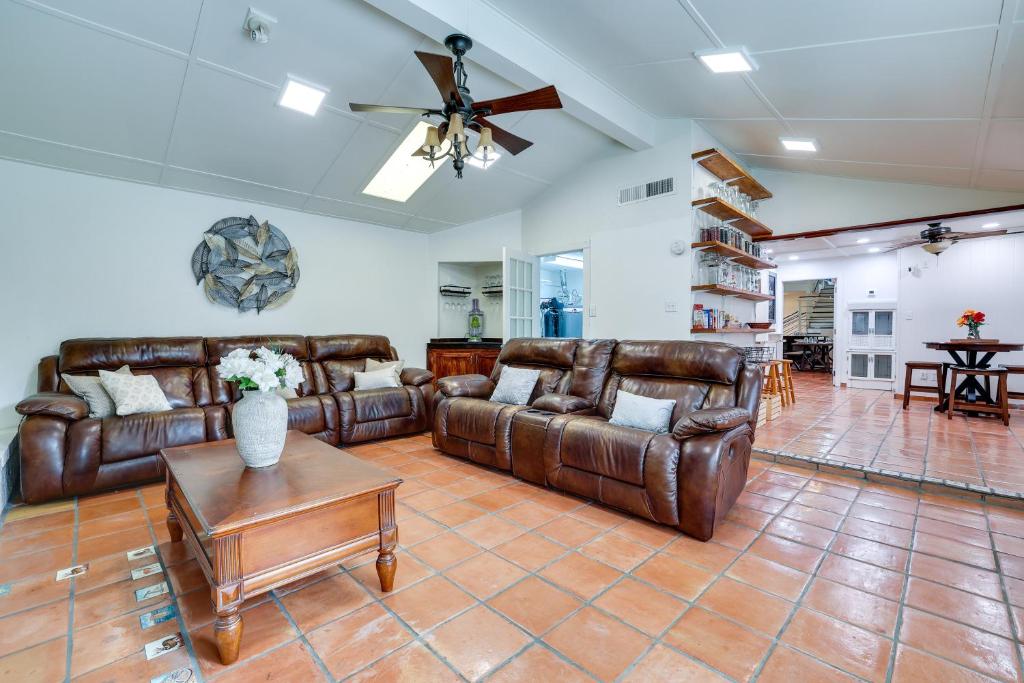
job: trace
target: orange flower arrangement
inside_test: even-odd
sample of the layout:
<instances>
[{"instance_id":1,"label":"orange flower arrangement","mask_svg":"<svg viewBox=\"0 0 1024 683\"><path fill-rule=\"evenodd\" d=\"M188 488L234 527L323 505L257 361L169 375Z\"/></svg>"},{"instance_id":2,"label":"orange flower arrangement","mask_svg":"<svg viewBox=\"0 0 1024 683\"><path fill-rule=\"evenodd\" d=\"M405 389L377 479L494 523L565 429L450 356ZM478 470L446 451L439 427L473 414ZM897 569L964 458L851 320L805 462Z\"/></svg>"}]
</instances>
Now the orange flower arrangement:
<instances>
[{"instance_id":1,"label":"orange flower arrangement","mask_svg":"<svg viewBox=\"0 0 1024 683\"><path fill-rule=\"evenodd\" d=\"M980 339L980 334L979 329L981 325L985 324L986 318L985 314L980 311L976 311L972 309L967 309L961 315L956 323L958 327L969 327L968 338L973 339Z\"/></svg>"}]
</instances>

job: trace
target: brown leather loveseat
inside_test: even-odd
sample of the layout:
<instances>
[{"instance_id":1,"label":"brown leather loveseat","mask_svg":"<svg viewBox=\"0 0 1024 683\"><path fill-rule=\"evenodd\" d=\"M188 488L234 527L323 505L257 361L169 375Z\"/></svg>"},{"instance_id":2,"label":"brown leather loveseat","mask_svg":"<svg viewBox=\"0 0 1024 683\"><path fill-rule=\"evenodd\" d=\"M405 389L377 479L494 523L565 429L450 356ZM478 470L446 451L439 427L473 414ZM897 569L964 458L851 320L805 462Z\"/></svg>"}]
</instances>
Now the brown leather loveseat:
<instances>
[{"instance_id":1,"label":"brown leather loveseat","mask_svg":"<svg viewBox=\"0 0 1024 683\"><path fill-rule=\"evenodd\" d=\"M742 351L728 344L678 341L606 341L553 342L577 344L574 355L563 349L566 376L561 383L542 392L540 383L531 406L515 406L508 424L490 418L510 408L482 406L501 373L505 350L490 380L477 375L439 379L435 401L434 444L450 454L473 458L473 450L454 440L461 448L452 448L452 429L472 428L474 444L488 440L487 429L506 457L487 462L531 481L583 496L676 528L703 541L711 538L716 524L728 512L745 485L761 392L761 375L756 367L746 365ZM619 389L644 397L676 400L668 434L658 434L609 423ZM572 394L571 387L581 372L587 372L588 400ZM464 388L479 387L478 397L468 404ZM603 362L593 362L595 348L606 349ZM588 393L596 384L601 390ZM456 422L450 415L461 413ZM575 366L582 360L586 368Z\"/></svg>"},{"instance_id":2,"label":"brown leather loveseat","mask_svg":"<svg viewBox=\"0 0 1024 683\"><path fill-rule=\"evenodd\" d=\"M312 337L284 335L267 337L75 339L62 342L58 355L42 358L38 368L38 393L18 403L17 411L24 416L19 429L22 493L25 502L32 503L140 483L162 477L163 470L158 454L161 448L231 438L231 409L241 397L237 387L220 379L215 369L222 356L237 348L269 347L292 354L301 364L305 379L289 403L289 428L300 430L335 446L424 431L430 424L433 390L431 372L407 367L401 372L401 387L353 392L353 372L364 370L367 359L392 360L398 357L387 337L375 335L343 335ZM60 374L96 375L99 370L115 370L127 364L133 373L154 375L173 410L104 418L90 418L88 404L70 391Z\"/></svg>"}]
</instances>

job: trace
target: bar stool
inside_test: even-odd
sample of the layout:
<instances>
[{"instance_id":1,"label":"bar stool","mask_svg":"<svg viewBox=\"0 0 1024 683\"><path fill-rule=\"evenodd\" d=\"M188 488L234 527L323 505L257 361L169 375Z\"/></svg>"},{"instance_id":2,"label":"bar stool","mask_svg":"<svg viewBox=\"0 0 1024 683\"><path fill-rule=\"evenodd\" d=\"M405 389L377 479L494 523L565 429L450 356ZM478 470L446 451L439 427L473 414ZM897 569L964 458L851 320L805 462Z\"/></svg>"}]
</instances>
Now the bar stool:
<instances>
[{"instance_id":1,"label":"bar stool","mask_svg":"<svg viewBox=\"0 0 1024 683\"><path fill-rule=\"evenodd\" d=\"M903 411L910 405L910 391L917 391L937 395L941 404L946 397L946 363L931 363L924 361L912 361L907 362L907 369L903 376ZM914 370L932 370L935 374L935 387L927 384L914 384Z\"/></svg>"},{"instance_id":2,"label":"bar stool","mask_svg":"<svg viewBox=\"0 0 1024 683\"><path fill-rule=\"evenodd\" d=\"M1000 365L1000 368L1005 369L1009 375L1024 375L1024 365ZM1019 399L1024 400L1024 392L1018 391L1011 391L1007 387L1007 393L1008 399Z\"/></svg>"},{"instance_id":3,"label":"bar stool","mask_svg":"<svg viewBox=\"0 0 1024 683\"><path fill-rule=\"evenodd\" d=\"M785 383L785 363L780 360L771 360L767 365L767 371L766 392L770 395L779 395L781 399L781 403L784 408L790 404L787 387Z\"/></svg>"},{"instance_id":4,"label":"bar stool","mask_svg":"<svg viewBox=\"0 0 1024 683\"><path fill-rule=\"evenodd\" d=\"M948 419L952 419L952 410L961 410L973 412L994 414L1000 416L1005 426L1009 426L1009 411L1007 382L1008 372L1005 368L974 369L953 365L952 369L949 400ZM990 378L994 377L998 379L996 405L985 403L974 403L958 400L956 389L959 376Z\"/></svg>"},{"instance_id":5,"label":"bar stool","mask_svg":"<svg viewBox=\"0 0 1024 683\"><path fill-rule=\"evenodd\" d=\"M791 368L793 364L793 360L789 359L781 359L781 377L783 385L782 390L784 396L788 398L789 404L796 404L795 388L792 377Z\"/></svg>"}]
</instances>

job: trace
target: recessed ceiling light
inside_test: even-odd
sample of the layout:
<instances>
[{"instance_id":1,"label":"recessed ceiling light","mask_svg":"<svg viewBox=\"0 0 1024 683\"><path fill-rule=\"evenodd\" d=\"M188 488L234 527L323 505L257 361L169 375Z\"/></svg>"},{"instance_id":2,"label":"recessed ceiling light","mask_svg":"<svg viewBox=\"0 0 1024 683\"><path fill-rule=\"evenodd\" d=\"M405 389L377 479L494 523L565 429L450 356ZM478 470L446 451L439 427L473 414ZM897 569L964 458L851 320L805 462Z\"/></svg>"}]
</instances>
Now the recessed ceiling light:
<instances>
[{"instance_id":1,"label":"recessed ceiling light","mask_svg":"<svg viewBox=\"0 0 1024 683\"><path fill-rule=\"evenodd\" d=\"M769 249L764 249L765 253L769 253L769 254L774 252L774 249L768 248Z\"/></svg>"},{"instance_id":2,"label":"recessed ceiling light","mask_svg":"<svg viewBox=\"0 0 1024 683\"><path fill-rule=\"evenodd\" d=\"M882 250L878 247L872 247L868 249L869 254L870 253L877 253L881 251Z\"/></svg>"},{"instance_id":3,"label":"recessed ceiling light","mask_svg":"<svg viewBox=\"0 0 1024 683\"><path fill-rule=\"evenodd\" d=\"M490 152L487 156L486 163L483 158L473 155L465 158L466 163L477 168L485 169L489 168L503 156L499 153L495 152Z\"/></svg>"},{"instance_id":4,"label":"recessed ceiling light","mask_svg":"<svg viewBox=\"0 0 1024 683\"><path fill-rule=\"evenodd\" d=\"M787 151L812 152L818 151L815 140L810 138L791 138L779 137L781 143Z\"/></svg>"},{"instance_id":5,"label":"recessed ceiling light","mask_svg":"<svg viewBox=\"0 0 1024 683\"><path fill-rule=\"evenodd\" d=\"M694 54L703 65L713 73L727 73L748 72L756 70L758 66L744 47L697 51Z\"/></svg>"},{"instance_id":6,"label":"recessed ceiling light","mask_svg":"<svg viewBox=\"0 0 1024 683\"><path fill-rule=\"evenodd\" d=\"M283 106L312 116L316 114L322 101L327 93L327 90L298 80L293 77L289 76L278 103Z\"/></svg>"},{"instance_id":7,"label":"recessed ceiling light","mask_svg":"<svg viewBox=\"0 0 1024 683\"><path fill-rule=\"evenodd\" d=\"M989 222L991 223L986 223L981 226L984 229L991 229L1000 227L1000 223L996 222Z\"/></svg>"},{"instance_id":8,"label":"recessed ceiling light","mask_svg":"<svg viewBox=\"0 0 1024 683\"><path fill-rule=\"evenodd\" d=\"M422 145L426 135L426 129L431 126L427 121L420 121L400 144L364 189L362 193L399 202L406 202L442 164L431 165L425 158L412 156Z\"/></svg>"},{"instance_id":9,"label":"recessed ceiling light","mask_svg":"<svg viewBox=\"0 0 1024 683\"><path fill-rule=\"evenodd\" d=\"M869 242L871 240L868 238L860 238L856 240L857 245L858 244L864 244Z\"/></svg>"},{"instance_id":10,"label":"recessed ceiling light","mask_svg":"<svg viewBox=\"0 0 1024 683\"><path fill-rule=\"evenodd\" d=\"M797 255L792 255L788 257L790 261L794 261L799 260L799 256Z\"/></svg>"}]
</instances>

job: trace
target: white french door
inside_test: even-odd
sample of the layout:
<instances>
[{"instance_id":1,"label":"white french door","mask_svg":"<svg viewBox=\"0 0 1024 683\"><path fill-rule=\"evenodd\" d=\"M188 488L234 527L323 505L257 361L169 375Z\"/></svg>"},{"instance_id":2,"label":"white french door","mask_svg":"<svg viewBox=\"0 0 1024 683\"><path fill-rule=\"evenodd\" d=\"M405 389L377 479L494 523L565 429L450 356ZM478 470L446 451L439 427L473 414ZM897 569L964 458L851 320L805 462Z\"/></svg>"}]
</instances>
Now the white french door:
<instances>
[{"instance_id":1,"label":"white french door","mask_svg":"<svg viewBox=\"0 0 1024 683\"><path fill-rule=\"evenodd\" d=\"M847 370L848 386L855 388L866 388L890 390L894 388L896 367L895 310L894 302L877 301L849 305L849 338L847 356Z\"/></svg>"},{"instance_id":2,"label":"white french door","mask_svg":"<svg viewBox=\"0 0 1024 683\"><path fill-rule=\"evenodd\" d=\"M503 248L503 328L505 341L515 338L539 336L539 306L540 276L538 259L523 252Z\"/></svg>"}]
</instances>

